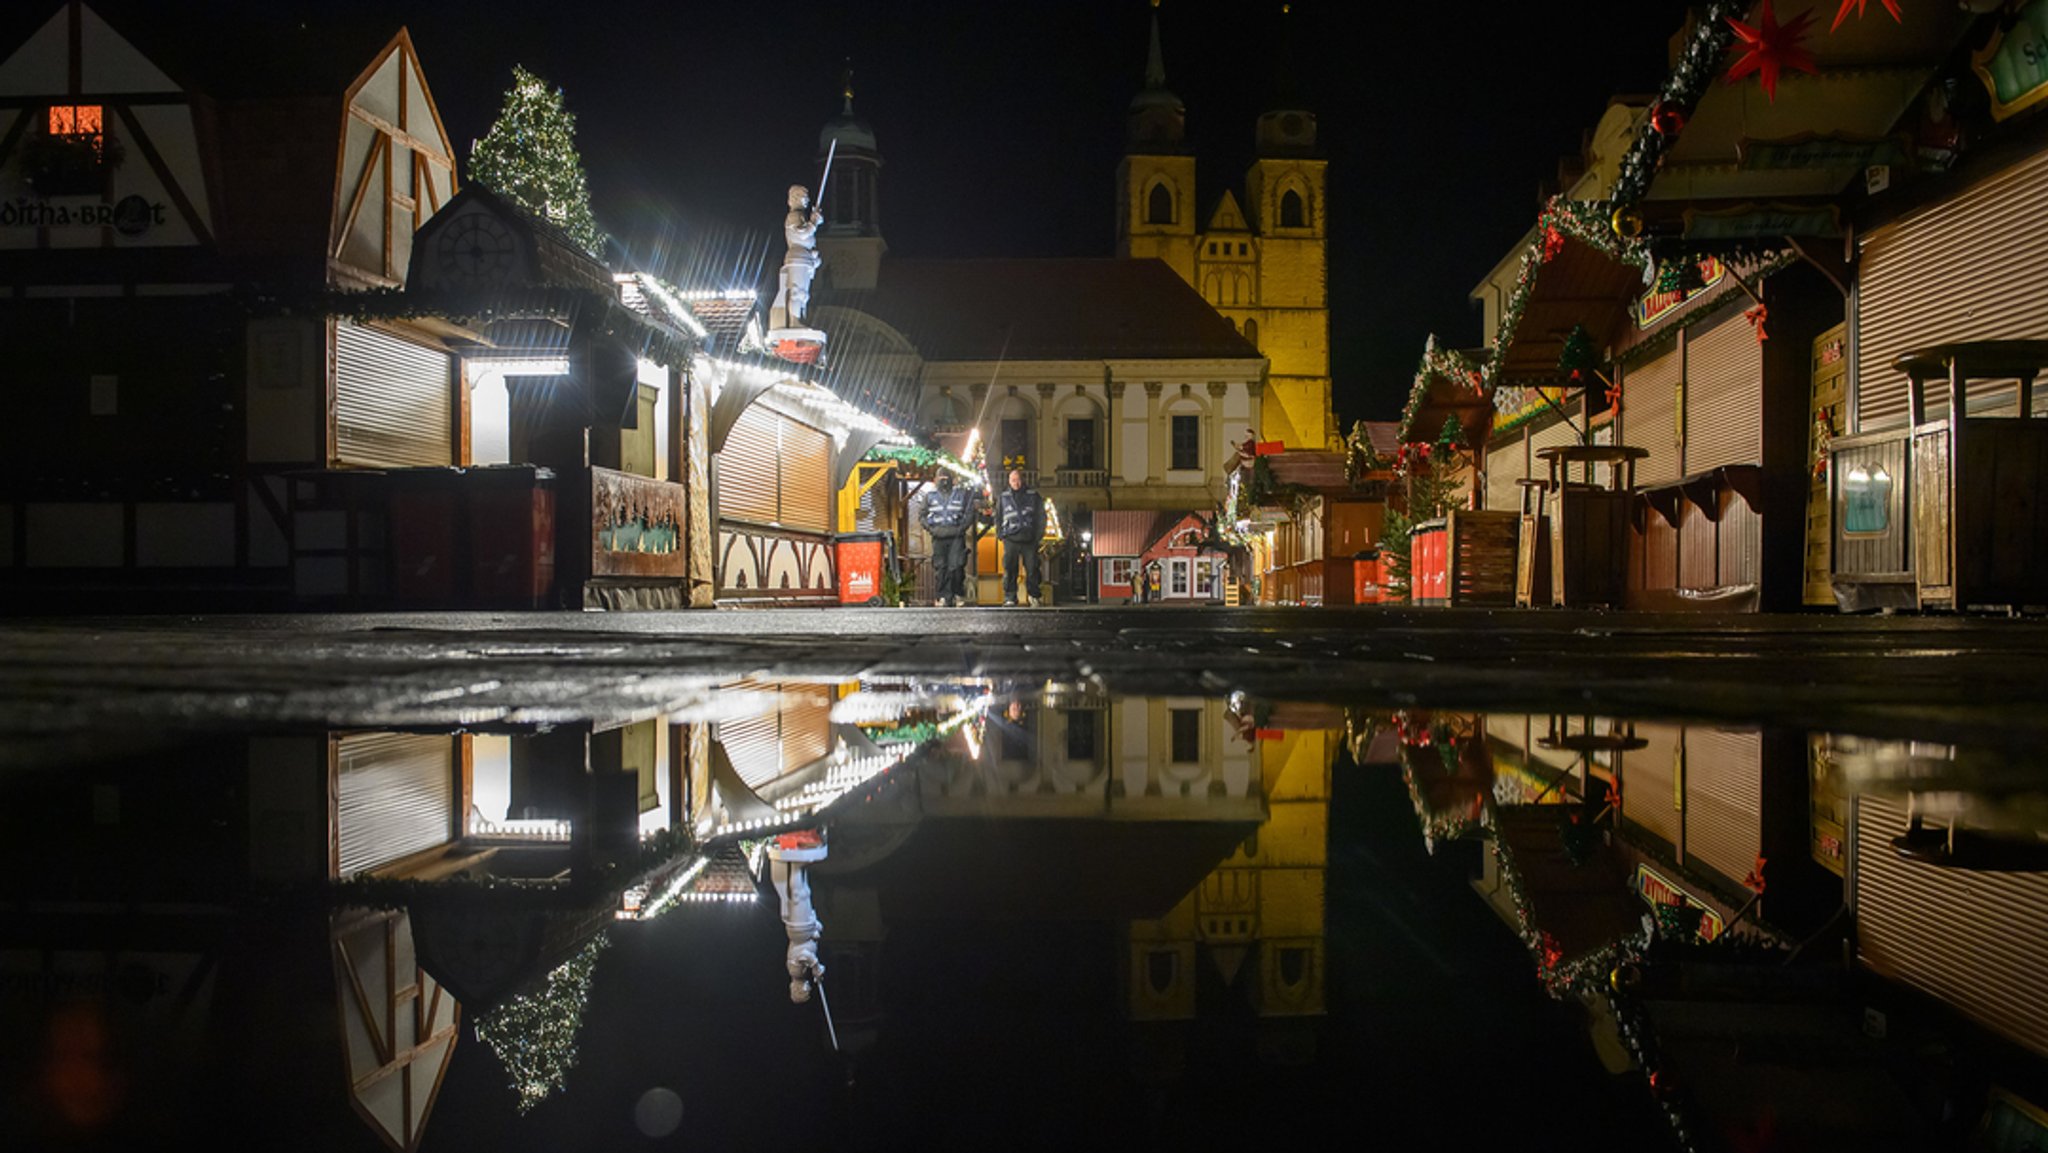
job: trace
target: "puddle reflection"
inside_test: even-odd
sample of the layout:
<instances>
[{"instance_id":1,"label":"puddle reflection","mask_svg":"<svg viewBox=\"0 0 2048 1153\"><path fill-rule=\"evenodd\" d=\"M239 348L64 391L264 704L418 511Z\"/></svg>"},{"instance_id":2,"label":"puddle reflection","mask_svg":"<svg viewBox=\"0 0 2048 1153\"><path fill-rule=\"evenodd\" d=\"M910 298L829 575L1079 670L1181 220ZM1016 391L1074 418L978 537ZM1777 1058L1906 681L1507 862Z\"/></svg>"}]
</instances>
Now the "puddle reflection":
<instances>
[{"instance_id":1,"label":"puddle reflection","mask_svg":"<svg viewBox=\"0 0 2048 1153\"><path fill-rule=\"evenodd\" d=\"M1520 1125L1445 1119L1418 1089L1509 1054L1554 1065L1526 1102L1577 1101L1574 1139L1703 1147L1956 1141L1978 1126L1993 1149L2048 1135L2048 774L2013 749L1642 718L1368 709L1243 698L1115 696L1088 685L903 678L837 682L749 679L622 725L513 725L463 732L320 730L224 734L5 773L13 844L3 1022L31 1044L8 1063L14 1127L42 1144L110 1143L235 1123L344 1148L530 1147L659 1131L745 1144L783 1133L865 1147L924 1143L1003 1123L1026 1145L1067 1138L1305 1134L1365 1107L1382 1136L1453 1141Z\"/></svg>"}]
</instances>

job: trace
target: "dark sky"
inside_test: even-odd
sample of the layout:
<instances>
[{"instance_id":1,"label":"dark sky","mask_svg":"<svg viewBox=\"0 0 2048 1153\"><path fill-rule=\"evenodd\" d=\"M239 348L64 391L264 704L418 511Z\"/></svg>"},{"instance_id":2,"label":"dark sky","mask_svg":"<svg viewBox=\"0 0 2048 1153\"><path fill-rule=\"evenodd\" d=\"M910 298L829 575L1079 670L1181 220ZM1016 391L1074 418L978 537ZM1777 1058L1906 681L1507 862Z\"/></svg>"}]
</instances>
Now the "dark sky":
<instances>
[{"instance_id":1,"label":"dark sky","mask_svg":"<svg viewBox=\"0 0 2048 1153\"><path fill-rule=\"evenodd\" d=\"M516 62L560 85L574 114L600 223L644 254L688 268L725 267L776 242L784 187L814 181L817 131L837 110L841 62L853 59L858 112L874 126L883 154L882 221L893 254L921 257L1110 255L1115 175L1125 107L1142 83L1149 10L1146 0L795 0L779 4L628 0L601 5L525 0L328 0L192 0L143 4L108 0L110 17L167 21L226 34L287 19L410 26L446 127L461 154L488 128ZM1477 343L1480 320L1465 295L1534 220L1538 191L1615 94L1650 90L1664 79L1667 42L1684 15L1680 0L1595 0L1573 5L1483 3L1390 5L1295 0L1296 82L1318 121L1330 168L1330 265L1335 391L1342 420L1395 416L1428 332L1455 344ZM1278 0L1164 0L1161 16L1169 85L1183 98L1200 165L1204 217L1224 187L1240 187L1256 116L1273 88ZM8 14L9 44L40 17Z\"/></svg>"}]
</instances>

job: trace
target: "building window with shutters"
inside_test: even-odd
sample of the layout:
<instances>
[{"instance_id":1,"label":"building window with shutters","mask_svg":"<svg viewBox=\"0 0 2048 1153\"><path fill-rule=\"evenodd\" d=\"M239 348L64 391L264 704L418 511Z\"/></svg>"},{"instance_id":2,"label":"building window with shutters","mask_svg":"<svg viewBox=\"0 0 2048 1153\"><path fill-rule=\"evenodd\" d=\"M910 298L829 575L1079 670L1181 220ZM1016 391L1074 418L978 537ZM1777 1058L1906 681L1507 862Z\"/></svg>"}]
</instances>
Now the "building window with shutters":
<instances>
[{"instance_id":1,"label":"building window with shutters","mask_svg":"<svg viewBox=\"0 0 2048 1153\"><path fill-rule=\"evenodd\" d=\"M1095 423L1092 419L1071 418L1066 421L1066 468L1078 470L1091 470L1097 468L1096 431Z\"/></svg>"},{"instance_id":2,"label":"building window with shutters","mask_svg":"<svg viewBox=\"0 0 2048 1153\"><path fill-rule=\"evenodd\" d=\"M1171 731L1171 761L1177 764L1199 763L1201 759L1201 726L1202 710L1198 708L1169 710Z\"/></svg>"},{"instance_id":3,"label":"building window with shutters","mask_svg":"<svg viewBox=\"0 0 2048 1153\"><path fill-rule=\"evenodd\" d=\"M1032 467L1029 445L1030 439L1030 421L1025 418L1004 418L999 423L999 442L1002 463L1005 468L1028 469Z\"/></svg>"},{"instance_id":4,"label":"building window with shutters","mask_svg":"<svg viewBox=\"0 0 2048 1153\"><path fill-rule=\"evenodd\" d=\"M1092 762L1096 758L1098 750L1098 714L1093 710L1071 710L1064 713L1066 724L1066 751L1068 761Z\"/></svg>"},{"instance_id":5,"label":"building window with shutters","mask_svg":"<svg viewBox=\"0 0 2048 1153\"><path fill-rule=\"evenodd\" d=\"M1200 433L1200 417L1196 415L1176 415L1171 418L1171 451L1169 468L1175 470L1198 470L1202 467L1199 453Z\"/></svg>"}]
</instances>

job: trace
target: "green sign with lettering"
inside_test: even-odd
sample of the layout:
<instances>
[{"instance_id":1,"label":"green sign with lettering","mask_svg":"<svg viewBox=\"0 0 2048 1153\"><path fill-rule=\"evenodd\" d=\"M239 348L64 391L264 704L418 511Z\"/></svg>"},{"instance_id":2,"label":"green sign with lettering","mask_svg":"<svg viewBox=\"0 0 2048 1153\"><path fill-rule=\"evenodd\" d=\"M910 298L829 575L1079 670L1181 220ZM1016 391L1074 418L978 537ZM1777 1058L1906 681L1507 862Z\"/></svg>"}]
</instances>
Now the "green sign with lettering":
<instances>
[{"instance_id":1,"label":"green sign with lettering","mask_svg":"<svg viewBox=\"0 0 2048 1153\"><path fill-rule=\"evenodd\" d=\"M2001 121L2048 97L2048 0L2033 0L2017 14L2012 25L1998 35L1973 58L1973 67L1990 92L1993 117Z\"/></svg>"}]
</instances>

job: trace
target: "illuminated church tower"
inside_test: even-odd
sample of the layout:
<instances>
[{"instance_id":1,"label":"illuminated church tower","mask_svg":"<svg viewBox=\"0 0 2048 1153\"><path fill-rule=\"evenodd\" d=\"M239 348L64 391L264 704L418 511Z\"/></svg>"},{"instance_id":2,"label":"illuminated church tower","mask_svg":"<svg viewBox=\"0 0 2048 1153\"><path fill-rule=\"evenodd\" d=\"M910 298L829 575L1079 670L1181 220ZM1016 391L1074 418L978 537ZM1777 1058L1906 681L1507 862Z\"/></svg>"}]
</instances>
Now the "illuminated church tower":
<instances>
[{"instance_id":1,"label":"illuminated church tower","mask_svg":"<svg viewBox=\"0 0 2048 1153\"><path fill-rule=\"evenodd\" d=\"M1209 213L1205 227L1196 229L1195 160L1185 141L1185 106L1166 86L1156 1L1154 7L1144 89L1133 99L1128 116L1125 154L1118 167L1119 205L1117 255L1160 258L1197 289L1266 356L1271 367L1263 395L1261 439L1283 441L1290 450L1338 447L1331 397L1327 276L1326 162L1317 152L1316 119L1282 85L1257 123L1255 159L1245 176L1242 199L1227 190Z\"/></svg>"}]
</instances>

